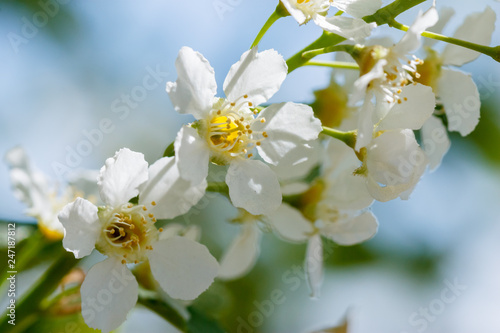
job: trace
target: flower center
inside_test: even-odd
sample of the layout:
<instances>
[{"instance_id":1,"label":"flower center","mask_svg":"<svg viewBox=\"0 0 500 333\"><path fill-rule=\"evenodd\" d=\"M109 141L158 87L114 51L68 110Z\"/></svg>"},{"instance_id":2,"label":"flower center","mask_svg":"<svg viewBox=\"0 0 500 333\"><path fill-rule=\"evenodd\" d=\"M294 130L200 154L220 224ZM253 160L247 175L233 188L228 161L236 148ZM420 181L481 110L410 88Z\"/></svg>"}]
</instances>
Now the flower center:
<instances>
[{"instance_id":1,"label":"flower center","mask_svg":"<svg viewBox=\"0 0 500 333\"><path fill-rule=\"evenodd\" d=\"M244 99L244 101L238 104L227 101L222 99L215 103L210 113L206 126L206 139L212 151L212 162L223 165L232 159L237 158L249 158L253 156L249 151L258 146L263 139L267 137L267 132L254 132L251 128L254 121L256 112L252 112L247 106L252 106L252 103L245 100L249 96L245 95L238 100ZM263 118L259 121L265 122Z\"/></svg>"},{"instance_id":2,"label":"flower center","mask_svg":"<svg viewBox=\"0 0 500 333\"><path fill-rule=\"evenodd\" d=\"M428 55L423 64L418 64L417 69L418 73L420 73L420 77L416 77L415 81L420 83L424 85L430 86L436 92L437 81L441 75L441 71L442 61L436 51L429 49L427 51Z\"/></svg>"},{"instance_id":3,"label":"flower center","mask_svg":"<svg viewBox=\"0 0 500 333\"><path fill-rule=\"evenodd\" d=\"M102 233L96 245L97 249L105 255L122 257L122 263L137 263L145 259L145 252L152 249L152 245L158 238L158 231L154 225L156 220L152 214L146 214L147 210L145 206L126 204L112 210L106 209L99 212L99 217L103 224Z\"/></svg>"},{"instance_id":4,"label":"flower center","mask_svg":"<svg viewBox=\"0 0 500 333\"><path fill-rule=\"evenodd\" d=\"M396 102L400 104L404 101L399 96L402 92L401 88L413 82L421 77L420 73L417 71L417 67L425 64L422 60L414 56L410 59L403 55L399 55L392 50L379 45L374 46L366 47L361 51L358 61L360 68L360 75L363 75L371 71L377 62L382 59L386 59L387 63L383 68L384 72L384 77L380 79L376 79L369 84L369 87L380 90L385 97L385 101L392 103Z\"/></svg>"}]
</instances>

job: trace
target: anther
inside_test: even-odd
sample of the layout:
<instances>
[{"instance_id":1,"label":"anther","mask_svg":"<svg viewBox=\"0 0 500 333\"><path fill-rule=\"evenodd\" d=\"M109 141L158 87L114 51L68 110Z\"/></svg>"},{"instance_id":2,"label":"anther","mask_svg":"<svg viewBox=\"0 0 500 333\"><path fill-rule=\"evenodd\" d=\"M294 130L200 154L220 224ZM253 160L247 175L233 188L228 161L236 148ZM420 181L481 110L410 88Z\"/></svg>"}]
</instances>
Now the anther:
<instances>
[{"instance_id":1,"label":"anther","mask_svg":"<svg viewBox=\"0 0 500 333\"><path fill-rule=\"evenodd\" d=\"M153 201L152 200L151 205L155 206L157 204L155 203L157 202Z\"/></svg>"}]
</instances>

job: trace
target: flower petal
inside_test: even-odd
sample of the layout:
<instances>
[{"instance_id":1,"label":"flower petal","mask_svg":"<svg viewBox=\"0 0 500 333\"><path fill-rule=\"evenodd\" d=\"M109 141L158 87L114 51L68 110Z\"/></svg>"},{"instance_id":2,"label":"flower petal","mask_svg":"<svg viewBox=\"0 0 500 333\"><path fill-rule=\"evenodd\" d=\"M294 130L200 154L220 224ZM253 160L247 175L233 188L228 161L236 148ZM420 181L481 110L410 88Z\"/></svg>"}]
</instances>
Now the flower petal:
<instances>
[{"instance_id":1,"label":"flower petal","mask_svg":"<svg viewBox=\"0 0 500 333\"><path fill-rule=\"evenodd\" d=\"M187 212L192 207L198 203L205 193L207 183L204 178L201 183L197 185L181 178L174 157L163 157L150 166L149 171L149 179L141 191L139 198L139 203L146 206L151 213L158 219L171 219ZM150 204L155 201L155 205Z\"/></svg>"},{"instance_id":2,"label":"flower petal","mask_svg":"<svg viewBox=\"0 0 500 333\"><path fill-rule=\"evenodd\" d=\"M277 209L282 201L280 186L277 177L269 167L259 160L234 160L229 166L226 177L226 182L229 188L229 195L232 202L235 207L243 208L254 215L265 215Z\"/></svg>"},{"instance_id":3,"label":"flower petal","mask_svg":"<svg viewBox=\"0 0 500 333\"><path fill-rule=\"evenodd\" d=\"M318 141L311 141L310 143L298 145L281 158L279 163L275 166L270 164L270 168L275 172L279 179L284 181L296 178L303 178L310 172L313 167L319 164L322 151L320 147L321 143Z\"/></svg>"},{"instance_id":4,"label":"flower petal","mask_svg":"<svg viewBox=\"0 0 500 333\"><path fill-rule=\"evenodd\" d=\"M186 226L180 224L174 223L168 223L164 228L163 232L160 233L159 239L162 240L176 236L185 237L193 241L198 242L201 236L201 230L198 226L194 225Z\"/></svg>"},{"instance_id":5,"label":"flower petal","mask_svg":"<svg viewBox=\"0 0 500 333\"><path fill-rule=\"evenodd\" d=\"M442 160L444 156L448 150L451 144L450 140L449 140L445 126L439 118L432 116L422 127L421 132L422 148L429 160L429 167L431 171L436 169L440 165Z\"/></svg>"},{"instance_id":6,"label":"flower petal","mask_svg":"<svg viewBox=\"0 0 500 333\"><path fill-rule=\"evenodd\" d=\"M307 246L305 262L305 268L307 281L311 291L311 298L318 298L320 293L320 288L322 283L323 277L323 249L321 237L319 234L314 234L309 240Z\"/></svg>"},{"instance_id":7,"label":"flower petal","mask_svg":"<svg viewBox=\"0 0 500 333\"><path fill-rule=\"evenodd\" d=\"M399 196L403 199L407 199L409 195L418 182L425 170L428 160L416 141L412 130L406 129L402 130L387 131L375 138L367 148L366 165L368 170L367 181L367 187L372 197L379 201L388 201L396 198Z\"/></svg>"},{"instance_id":8,"label":"flower petal","mask_svg":"<svg viewBox=\"0 0 500 333\"><path fill-rule=\"evenodd\" d=\"M98 183L100 195L103 201L107 204L113 207L126 203L132 198L138 195L140 186L147 181L148 175L148 163L146 162L142 153L134 152L127 148L123 148L118 151L115 156L106 160L105 165L101 168Z\"/></svg>"},{"instance_id":9,"label":"flower petal","mask_svg":"<svg viewBox=\"0 0 500 333\"><path fill-rule=\"evenodd\" d=\"M76 258L81 258L90 254L95 247L95 245L100 233L100 225L97 213L98 209L95 205L86 200L78 197L73 203L66 205L58 215L59 220L64 228L64 234L63 245L66 250L73 253Z\"/></svg>"},{"instance_id":10,"label":"flower petal","mask_svg":"<svg viewBox=\"0 0 500 333\"><path fill-rule=\"evenodd\" d=\"M296 7L291 1L287 0L281 0L281 2L292 17L301 25L305 23L306 23L307 19L303 11L297 8Z\"/></svg>"},{"instance_id":11,"label":"flower petal","mask_svg":"<svg viewBox=\"0 0 500 333\"><path fill-rule=\"evenodd\" d=\"M492 34L495 28L496 14L488 5L483 12L470 14L466 18L464 22L456 31L453 37L458 39L476 43L480 45L490 45ZM448 65L461 66L466 63L470 62L479 57L480 53L472 50L455 45L447 44L442 54L443 64Z\"/></svg>"},{"instance_id":12,"label":"flower petal","mask_svg":"<svg viewBox=\"0 0 500 333\"><path fill-rule=\"evenodd\" d=\"M434 111L435 107L435 96L431 87L420 84L405 86L399 96L401 103L395 103L386 116L382 119L377 128L377 130L401 129L411 129L415 130L420 129L427 119L429 119Z\"/></svg>"},{"instance_id":13,"label":"flower petal","mask_svg":"<svg viewBox=\"0 0 500 333\"><path fill-rule=\"evenodd\" d=\"M428 28L433 26L437 23L439 18L438 13L434 5L423 13L419 13L419 14L409 29L398 43L395 45L394 50L397 54L406 55L417 50L421 45L421 34Z\"/></svg>"},{"instance_id":14,"label":"flower petal","mask_svg":"<svg viewBox=\"0 0 500 333\"><path fill-rule=\"evenodd\" d=\"M367 98L367 90L370 83L373 79L383 78L385 74L384 71L384 67L387 63L386 59L382 59L377 62L369 72L359 77L354 83L353 91L351 97L350 95L349 104L350 106L354 106L359 102L363 100L368 100L371 98Z\"/></svg>"},{"instance_id":15,"label":"flower petal","mask_svg":"<svg viewBox=\"0 0 500 333\"><path fill-rule=\"evenodd\" d=\"M242 224L240 234L236 237L223 255L220 261L220 268L218 277L224 280L229 280L236 279L243 276L252 269L258 257L260 250L260 238L261 234L255 221Z\"/></svg>"},{"instance_id":16,"label":"flower petal","mask_svg":"<svg viewBox=\"0 0 500 333\"><path fill-rule=\"evenodd\" d=\"M153 276L159 283L162 289L169 294L171 298L186 300L192 300L196 298L211 285L218 272L219 266L217 262L205 246L184 237L174 236L174 237L159 241L153 245L153 249L148 255Z\"/></svg>"},{"instance_id":17,"label":"flower petal","mask_svg":"<svg viewBox=\"0 0 500 333\"><path fill-rule=\"evenodd\" d=\"M277 210L269 214L268 217L269 224L278 235L284 239L291 242L305 242L313 231L313 224L302 215L297 209L292 207L285 203L283 203Z\"/></svg>"},{"instance_id":18,"label":"flower petal","mask_svg":"<svg viewBox=\"0 0 500 333\"><path fill-rule=\"evenodd\" d=\"M442 73L438 82L437 95L441 98L448 121L448 127L450 131L458 131L462 136L466 136L474 130L479 121L481 104L479 94L477 87L469 74L466 74L457 70L453 70L442 68Z\"/></svg>"},{"instance_id":19,"label":"flower petal","mask_svg":"<svg viewBox=\"0 0 500 333\"><path fill-rule=\"evenodd\" d=\"M357 18L362 18L363 16L370 15L376 12L380 8L382 4L382 0L334 0L331 4L340 10L345 12L350 15Z\"/></svg>"},{"instance_id":20,"label":"flower petal","mask_svg":"<svg viewBox=\"0 0 500 333\"><path fill-rule=\"evenodd\" d=\"M341 173L337 173L334 178L329 177L328 182L329 186L326 192L322 203L327 206L332 205L339 209L350 209L359 210L370 206L373 202L373 198L366 189L365 180L362 176L352 174L354 169L344 169Z\"/></svg>"},{"instance_id":21,"label":"flower petal","mask_svg":"<svg viewBox=\"0 0 500 333\"><path fill-rule=\"evenodd\" d=\"M174 146L176 154L175 156L181 177L186 180L191 182L194 184L200 184L205 180L208 174L209 156L210 151L205 140L202 139L198 134L197 130L188 126L183 126L177 135Z\"/></svg>"},{"instance_id":22,"label":"flower petal","mask_svg":"<svg viewBox=\"0 0 500 333\"><path fill-rule=\"evenodd\" d=\"M52 192L49 186L48 180L44 174L34 169L25 151L22 147L16 147L9 150L5 156L5 161L11 170L9 174L13 192L15 197L24 203L28 208L28 214L35 216L47 217L51 215L50 204L49 198Z\"/></svg>"},{"instance_id":23,"label":"flower petal","mask_svg":"<svg viewBox=\"0 0 500 333\"><path fill-rule=\"evenodd\" d=\"M182 114L191 114L198 119L203 118L210 110L212 106L214 97L217 91L217 87L215 79L214 71L207 60L199 53L188 47L182 47L175 63L178 75L176 82L168 82L166 86L166 90L170 97L176 111Z\"/></svg>"},{"instance_id":24,"label":"flower petal","mask_svg":"<svg viewBox=\"0 0 500 333\"><path fill-rule=\"evenodd\" d=\"M250 102L255 106L259 105L265 102L275 94L279 89L287 74L287 66L283 57L274 50L268 50L258 53L257 46L252 49L247 51L241 56L240 60L231 67L224 82L223 87L225 93L228 100L235 103L241 102L242 97L246 101Z\"/></svg>"},{"instance_id":25,"label":"flower petal","mask_svg":"<svg viewBox=\"0 0 500 333\"><path fill-rule=\"evenodd\" d=\"M373 103L370 98L367 98L361 108L359 112L358 125L358 129L355 147L355 151L360 151L360 149L367 146L371 141L373 136L374 124L373 119L375 107Z\"/></svg>"},{"instance_id":26,"label":"flower petal","mask_svg":"<svg viewBox=\"0 0 500 333\"><path fill-rule=\"evenodd\" d=\"M371 212L367 211L358 216L348 219L343 220L328 224L322 229L322 234L331 239L340 245L344 245L348 246L363 242L371 238L376 234L378 227L378 223L376 217Z\"/></svg>"},{"instance_id":27,"label":"flower petal","mask_svg":"<svg viewBox=\"0 0 500 333\"><path fill-rule=\"evenodd\" d=\"M367 23L363 20L359 18L353 18L341 16L337 16L325 17L321 15L317 14L313 16L314 22L324 30L355 41L361 41L366 38L370 36L372 30L376 27L376 23Z\"/></svg>"},{"instance_id":28,"label":"flower petal","mask_svg":"<svg viewBox=\"0 0 500 333\"><path fill-rule=\"evenodd\" d=\"M120 262L120 258L109 258L96 264L89 270L81 287L82 311L82 315L87 325L92 328L99 329L104 333L110 332L120 326L125 320L130 310L135 306L138 296L138 284L134 276L126 266Z\"/></svg>"},{"instance_id":29,"label":"flower petal","mask_svg":"<svg viewBox=\"0 0 500 333\"><path fill-rule=\"evenodd\" d=\"M257 149L261 157L267 162L271 164L276 165L288 154L304 142L317 139L319 134L322 130L321 123L314 115L312 108L306 105L287 102L272 105L260 112L259 116L253 123L251 129L255 132L267 132L267 137L263 139ZM263 118L264 122L260 122Z\"/></svg>"}]
</instances>

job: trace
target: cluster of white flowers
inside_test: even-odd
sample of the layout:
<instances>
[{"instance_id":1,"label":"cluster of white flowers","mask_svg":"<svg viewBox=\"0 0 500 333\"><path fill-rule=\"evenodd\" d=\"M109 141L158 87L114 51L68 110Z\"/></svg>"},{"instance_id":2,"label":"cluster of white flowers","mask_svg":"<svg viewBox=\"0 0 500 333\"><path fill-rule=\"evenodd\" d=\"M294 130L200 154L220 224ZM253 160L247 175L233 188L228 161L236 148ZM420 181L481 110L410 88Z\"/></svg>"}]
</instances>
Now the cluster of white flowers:
<instances>
[{"instance_id":1,"label":"cluster of white flowers","mask_svg":"<svg viewBox=\"0 0 500 333\"><path fill-rule=\"evenodd\" d=\"M223 84L224 97L216 97L217 85L213 69L203 55L188 47L180 49L176 63L178 80L167 83L166 90L177 113L194 115L195 121L180 128L174 144L175 156L162 158L149 166L142 154L123 148L106 161L95 180L93 191L87 186L89 175L75 179L61 197L47 185L45 177L31 167L23 151L16 147L7 156L16 196L29 206L28 214L38 219L40 228L55 238L64 236L63 247L80 259L96 249L108 258L90 268L81 287L82 313L88 326L107 332L119 327L138 300L138 282L129 269L142 262L149 262L151 275L171 298L192 301L208 288L216 278L227 280L241 277L251 269L258 257L261 230L272 231L285 241L307 244L305 269L313 297L318 297L323 275L316 262L322 260L322 237L341 245L353 245L370 239L377 232L378 222L370 209L375 199L383 202L398 198L407 200L427 168L434 170L440 163L450 144L443 119L450 131L456 131L465 136L478 124L480 103L477 88L470 76L450 67L460 66L475 59L479 53L448 45L441 54L427 46L427 57L423 60L414 55L421 47L421 34L430 27L439 32L452 13L445 9L442 22L434 5L419 15L399 42L393 45L368 41L355 45L352 55L361 70L358 76L336 93L345 95L343 122L336 129L350 130L352 142L321 136L323 115L307 105L290 102L265 104L280 88L287 76L288 67L282 56L275 50L258 51L257 47L247 50L230 69ZM241 214L232 221L241 224L241 232L226 250L219 263L191 232L180 232L182 227L167 222L168 233L155 225L158 220L168 220L188 212L205 194L210 163L224 167L229 199ZM381 6L381 0L282 0L282 5L300 25L312 20L323 29L359 43L369 36L375 24L365 22L362 17L372 14ZM488 44L494 27L495 13L488 7L484 12L470 15L454 35L458 38ZM105 304L95 304L103 290L112 289L117 273L128 283ZM326 16L331 6L351 16ZM320 171L313 180L304 181L316 165ZM414 133L420 129L420 144Z\"/></svg>"}]
</instances>

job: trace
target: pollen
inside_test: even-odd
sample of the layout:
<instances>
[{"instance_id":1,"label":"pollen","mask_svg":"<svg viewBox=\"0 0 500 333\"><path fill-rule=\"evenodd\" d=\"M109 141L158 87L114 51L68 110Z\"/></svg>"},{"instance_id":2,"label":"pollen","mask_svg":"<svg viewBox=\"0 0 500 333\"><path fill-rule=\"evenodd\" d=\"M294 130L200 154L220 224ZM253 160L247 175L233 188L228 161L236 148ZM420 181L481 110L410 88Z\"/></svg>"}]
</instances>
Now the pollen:
<instances>
[{"instance_id":1,"label":"pollen","mask_svg":"<svg viewBox=\"0 0 500 333\"><path fill-rule=\"evenodd\" d=\"M156 206L156 202L154 201L152 201L151 204L152 206Z\"/></svg>"}]
</instances>

